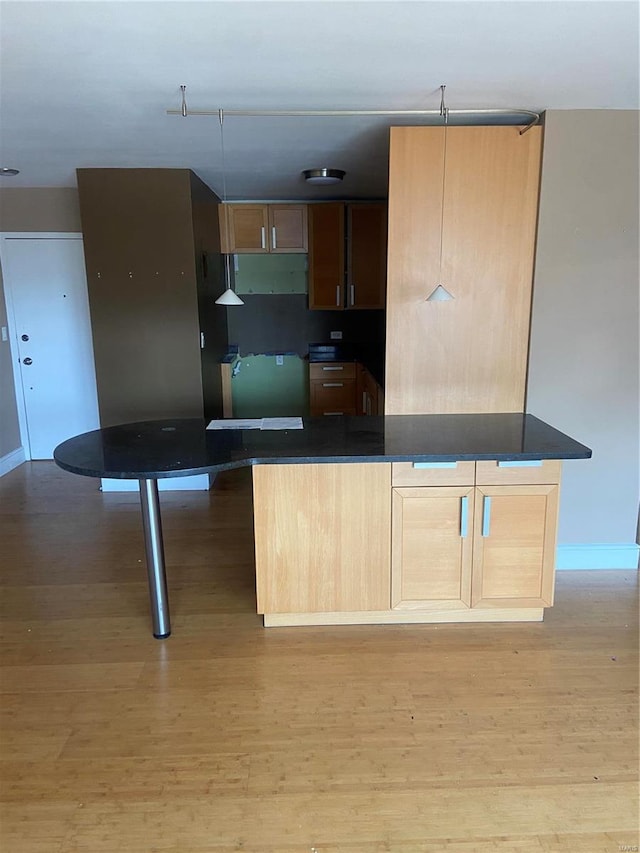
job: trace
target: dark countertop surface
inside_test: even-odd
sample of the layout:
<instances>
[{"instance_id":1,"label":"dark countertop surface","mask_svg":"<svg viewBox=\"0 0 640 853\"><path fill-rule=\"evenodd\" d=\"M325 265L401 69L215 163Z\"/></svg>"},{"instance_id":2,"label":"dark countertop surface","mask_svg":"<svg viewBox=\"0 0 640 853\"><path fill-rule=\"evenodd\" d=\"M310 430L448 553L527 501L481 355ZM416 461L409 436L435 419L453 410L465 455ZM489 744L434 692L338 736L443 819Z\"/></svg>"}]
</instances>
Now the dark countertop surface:
<instances>
[{"instance_id":1,"label":"dark countertop surface","mask_svg":"<svg viewBox=\"0 0 640 853\"><path fill-rule=\"evenodd\" d=\"M496 460L580 459L592 456L590 449L529 414L459 414L455 415L342 416L305 418L303 430L206 430L206 421L198 419L151 421L120 425L89 432L63 442L54 450L54 459L61 468L80 475L122 479L166 478L221 471L255 464L357 462Z\"/></svg>"}]
</instances>

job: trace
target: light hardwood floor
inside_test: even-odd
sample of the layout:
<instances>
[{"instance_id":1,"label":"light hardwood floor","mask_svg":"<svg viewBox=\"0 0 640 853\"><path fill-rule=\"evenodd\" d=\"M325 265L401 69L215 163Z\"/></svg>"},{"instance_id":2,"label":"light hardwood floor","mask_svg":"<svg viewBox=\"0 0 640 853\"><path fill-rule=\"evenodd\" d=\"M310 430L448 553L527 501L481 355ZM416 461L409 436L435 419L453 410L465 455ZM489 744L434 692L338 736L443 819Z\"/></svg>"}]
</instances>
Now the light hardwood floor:
<instances>
[{"instance_id":1,"label":"light hardwood floor","mask_svg":"<svg viewBox=\"0 0 640 853\"><path fill-rule=\"evenodd\" d=\"M0 560L2 572L2 814L0 850L7 853L231 853L436 853L556 851L617 853L637 845L638 626L636 572L560 572L555 606L541 623L264 629L255 613L250 472L226 473L211 493L166 493L162 499L174 635L164 643L151 637L137 495L101 495L95 481L64 473L50 463L27 464L0 479Z\"/></svg>"}]
</instances>

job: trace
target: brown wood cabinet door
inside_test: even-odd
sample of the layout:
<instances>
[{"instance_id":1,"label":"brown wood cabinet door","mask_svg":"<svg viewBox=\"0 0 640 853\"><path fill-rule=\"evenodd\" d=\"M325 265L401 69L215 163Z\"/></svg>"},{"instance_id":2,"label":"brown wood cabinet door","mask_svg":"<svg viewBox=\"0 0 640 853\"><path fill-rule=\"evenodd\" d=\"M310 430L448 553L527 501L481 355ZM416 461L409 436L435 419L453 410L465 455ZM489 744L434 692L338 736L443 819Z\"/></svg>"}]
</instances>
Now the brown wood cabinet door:
<instances>
[{"instance_id":1,"label":"brown wood cabinet door","mask_svg":"<svg viewBox=\"0 0 640 853\"><path fill-rule=\"evenodd\" d=\"M525 486L490 486L476 487L472 592L472 605L482 607L531 607L550 606L553 602L555 563L555 552L559 487L555 485L529 485Z\"/></svg>"},{"instance_id":2,"label":"brown wood cabinet door","mask_svg":"<svg viewBox=\"0 0 640 853\"><path fill-rule=\"evenodd\" d=\"M389 610L390 568L390 505L391 499L390 464L258 465L253 467L257 600L259 613L300 613L381 610Z\"/></svg>"},{"instance_id":3,"label":"brown wood cabinet door","mask_svg":"<svg viewBox=\"0 0 640 853\"><path fill-rule=\"evenodd\" d=\"M449 487L394 488L392 502L392 607L396 609L460 609L471 605L472 530L474 513L474 488L464 487Z\"/></svg>"},{"instance_id":4,"label":"brown wood cabinet door","mask_svg":"<svg viewBox=\"0 0 640 853\"><path fill-rule=\"evenodd\" d=\"M307 252L308 242L307 209L306 205L268 205L269 223L269 243L271 253L302 253Z\"/></svg>"},{"instance_id":5,"label":"brown wood cabinet door","mask_svg":"<svg viewBox=\"0 0 640 853\"><path fill-rule=\"evenodd\" d=\"M312 417L324 414L355 414L356 406L356 380L327 379L321 380L313 380L310 384L310 404Z\"/></svg>"},{"instance_id":6,"label":"brown wood cabinet door","mask_svg":"<svg viewBox=\"0 0 640 853\"><path fill-rule=\"evenodd\" d=\"M311 204L308 209L309 225L309 308L317 310L342 310L344 306L345 254L345 225L344 220L345 212L343 203Z\"/></svg>"},{"instance_id":7,"label":"brown wood cabinet door","mask_svg":"<svg viewBox=\"0 0 640 853\"><path fill-rule=\"evenodd\" d=\"M259 204L243 204L241 205L228 205L227 211L229 230L230 251L244 253L268 253L268 210L267 205Z\"/></svg>"},{"instance_id":8,"label":"brown wood cabinet door","mask_svg":"<svg viewBox=\"0 0 640 853\"><path fill-rule=\"evenodd\" d=\"M351 204L347 206L347 307L357 309L384 309L386 294L386 273L387 207L382 202L373 204Z\"/></svg>"},{"instance_id":9,"label":"brown wood cabinet door","mask_svg":"<svg viewBox=\"0 0 640 853\"><path fill-rule=\"evenodd\" d=\"M355 404L356 406L356 414L361 415L376 415L380 414L380 387L369 371L363 365L358 364L357 371L356 394Z\"/></svg>"},{"instance_id":10,"label":"brown wood cabinet door","mask_svg":"<svg viewBox=\"0 0 640 853\"><path fill-rule=\"evenodd\" d=\"M385 396L387 414L513 412L523 410L542 131L535 127L522 137L515 127L392 128L390 162L386 379ZM454 297L448 301L426 301L440 283Z\"/></svg>"},{"instance_id":11,"label":"brown wood cabinet door","mask_svg":"<svg viewBox=\"0 0 640 853\"><path fill-rule=\"evenodd\" d=\"M373 415L377 414L377 407L378 403L377 399L378 393L378 388L377 384L369 372L365 368L363 379L363 406L364 410L363 414L368 415Z\"/></svg>"}]
</instances>

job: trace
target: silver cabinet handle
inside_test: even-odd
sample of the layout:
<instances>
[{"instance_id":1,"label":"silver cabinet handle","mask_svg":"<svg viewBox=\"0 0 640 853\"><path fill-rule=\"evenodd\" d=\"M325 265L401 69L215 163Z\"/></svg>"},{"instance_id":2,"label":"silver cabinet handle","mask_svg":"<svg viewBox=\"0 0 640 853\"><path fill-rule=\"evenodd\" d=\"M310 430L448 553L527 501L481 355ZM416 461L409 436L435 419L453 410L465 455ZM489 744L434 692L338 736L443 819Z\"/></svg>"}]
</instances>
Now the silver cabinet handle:
<instances>
[{"instance_id":1,"label":"silver cabinet handle","mask_svg":"<svg viewBox=\"0 0 640 853\"><path fill-rule=\"evenodd\" d=\"M343 366L323 366L322 370L325 371L341 371L344 369Z\"/></svg>"},{"instance_id":2,"label":"silver cabinet handle","mask_svg":"<svg viewBox=\"0 0 640 853\"><path fill-rule=\"evenodd\" d=\"M430 462L418 463L414 462L411 466L415 469L456 469L458 462Z\"/></svg>"},{"instance_id":3,"label":"silver cabinet handle","mask_svg":"<svg viewBox=\"0 0 640 853\"><path fill-rule=\"evenodd\" d=\"M336 285L336 306L340 307L340 285Z\"/></svg>"},{"instance_id":4,"label":"silver cabinet handle","mask_svg":"<svg viewBox=\"0 0 640 853\"><path fill-rule=\"evenodd\" d=\"M350 290L350 302L351 306L355 306L355 285L351 283Z\"/></svg>"},{"instance_id":5,"label":"silver cabinet handle","mask_svg":"<svg viewBox=\"0 0 640 853\"><path fill-rule=\"evenodd\" d=\"M482 537L488 537L490 534L491 508L491 496L484 496L483 501L482 535Z\"/></svg>"},{"instance_id":6,"label":"silver cabinet handle","mask_svg":"<svg viewBox=\"0 0 640 853\"><path fill-rule=\"evenodd\" d=\"M340 411L334 411L336 412L331 411L333 412L324 412L323 415L326 416L335 416L333 415L340 416L344 414L344 413Z\"/></svg>"},{"instance_id":7,"label":"silver cabinet handle","mask_svg":"<svg viewBox=\"0 0 640 853\"><path fill-rule=\"evenodd\" d=\"M344 383L340 382L336 382L332 383L322 383L322 387L329 388L340 387L344 387Z\"/></svg>"},{"instance_id":8,"label":"silver cabinet handle","mask_svg":"<svg viewBox=\"0 0 640 853\"><path fill-rule=\"evenodd\" d=\"M524 460L522 461L498 461L496 465L500 468L515 467L542 467L542 460Z\"/></svg>"},{"instance_id":9,"label":"silver cabinet handle","mask_svg":"<svg viewBox=\"0 0 640 853\"><path fill-rule=\"evenodd\" d=\"M460 529L460 537L463 538L467 537L468 531L468 496L461 496L461 506Z\"/></svg>"},{"instance_id":10,"label":"silver cabinet handle","mask_svg":"<svg viewBox=\"0 0 640 853\"><path fill-rule=\"evenodd\" d=\"M265 227L261 225L261 248L265 249L266 247L266 238Z\"/></svg>"},{"instance_id":11,"label":"silver cabinet handle","mask_svg":"<svg viewBox=\"0 0 640 853\"><path fill-rule=\"evenodd\" d=\"M276 227L272 225L272 247L273 249L277 248L276 233Z\"/></svg>"}]
</instances>

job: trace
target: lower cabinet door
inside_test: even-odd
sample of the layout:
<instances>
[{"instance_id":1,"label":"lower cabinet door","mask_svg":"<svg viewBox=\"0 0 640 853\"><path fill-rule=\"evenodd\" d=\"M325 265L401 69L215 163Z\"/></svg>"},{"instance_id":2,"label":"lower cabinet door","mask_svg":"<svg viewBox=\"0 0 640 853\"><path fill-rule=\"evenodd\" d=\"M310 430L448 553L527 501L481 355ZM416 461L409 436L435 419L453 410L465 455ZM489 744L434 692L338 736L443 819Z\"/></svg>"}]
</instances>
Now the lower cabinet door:
<instances>
[{"instance_id":1,"label":"lower cabinet door","mask_svg":"<svg viewBox=\"0 0 640 853\"><path fill-rule=\"evenodd\" d=\"M392 493L392 608L397 609L459 609L471 606L472 542L475 492L472 486L456 487L393 488Z\"/></svg>"},{"instance_id":2,"label":"lower cabinet door","mask_svg":"<svg viewBox=\"0 0 640 853\"><path fill-rule=\"evenodd\" d=\"M319 381L314 380L310 382L310 408L313 416L326 413L334 413L339 414L355 412L356 381L348 379L334 379L329 378Z\"/></svg>"},{"instance_id":3,"label":"lower cabinet door","mask_svg":"<svg viewBox=\"0 0 640 853\"><path fill-rule=\"evenodd\" d=\"M529 485L525 486L481 486L476 489L472 591L472 605L480 607L532 607L551 606L553 601L559 485Z\"/></svg>"},{"instance_id":4,"label":"lower cabinet door","mask_svg":"<svg viewBox=\"0 0 640 853\"><path fill-rule=\"evenodd\" d=\"M291 614L390 610L390 556L391 465L387 463L369 464L291 464L257 465L253 467L256 574L258 612L265 614Z\"/></svg>"}]
</instances>

